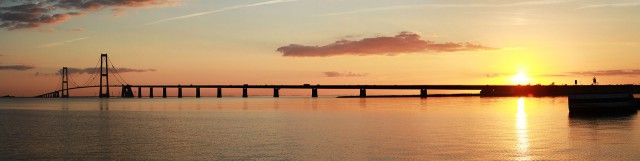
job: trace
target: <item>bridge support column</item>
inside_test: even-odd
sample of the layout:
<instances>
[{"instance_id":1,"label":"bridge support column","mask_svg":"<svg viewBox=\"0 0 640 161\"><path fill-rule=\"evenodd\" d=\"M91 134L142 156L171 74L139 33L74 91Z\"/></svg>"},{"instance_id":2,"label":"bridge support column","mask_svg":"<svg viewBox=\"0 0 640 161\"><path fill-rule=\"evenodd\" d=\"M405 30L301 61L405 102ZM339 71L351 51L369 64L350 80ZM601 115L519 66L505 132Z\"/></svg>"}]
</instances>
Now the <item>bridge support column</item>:
<instances>
[{"instance_id":1,"label":"bridge support column","mask_svg":"<svg viewBox=\"0 0 640 161\"><path fill-rule=\"evenodd\" d=\"M316 88L312 88L312 97L318 97L318 89Z\"/></svg>"},{"instance_id":2,"label":"bridge support column","mask_svg":"<svg viewBox=\"0 0 640 161\"><path fill-rule=\"evenodd\" d=\"M178 98L182 98L182 87L179 86L178 89Z\"/></svg>"},{"instance_id":3,"label":"bridge support column","mask_svg":"<svg viewBox=\"0 0 640 161\"><path fill-rule=\"evenodd\" d=\"M126 98L130 98L134 97L134 95L132 89L130 85L123 85L122 88L121 93L121 97Z\"/></svg>"},{"instance_id":4,"label":"bridge support column","mask_svg":"<svg viewBox=\"0 0 640 161\"><path fill-rule=\"evenodd\" d=\"M163 96L161 97L166 98L167 98L167 96L166 87L163 87Z\"/></svg>"},{"instance_id":5,"label":"bridge support column","mask_svg":"<svg viewBox=\"0 0 640 161\"><path fill-rule=\"evenodd\" d=\"M138 87L138 98L141 98L142 96L142 88L140 87Z\"/></svg>"},{"instance_id":6,"label":"bridge support column","mask_svg":"<svg viewBox=\"0 0 640 161\"><path fill-rule=\"evenodd\" d=\"M426 98L427 96L427 90L425 89L420 89L420 97L422 98Z\"/></svg>"},{"instance_id":7,"label":"bridge support column","mask_svg":"<svg viewBox=\"0 0 640 161\"><path fill-rule=\"evenodd\" d=\"M274 89L273 97L279 97L279 88L274 88L273 91Z\"/></svg>"},{"instance_id":8,"label":"bridge support column","mask_svg":"<svg viewBox=\"0 0 640 161\"><path fill-rule=\"evenodd\" d=\"M154 97L153 94L153 89L151 86L149 89L149 98L153 98Z\"/></svg>"},{"instance_id":9,"label":"bridge support column","mask_svg":"<svg viewBox=\"0 0 640 161\"><path fill-rule=\"evenodd\" d=\"M360 95L358 96L362 97L366 97L366 89L365 88L361 88L360 91Z\"/></svg>"},{"instance_id":10,"label":"bridge support column","mask_svg":"<svg viewBox=\"0 0 640 161\"><path fill-rule=\"evenodd\" d=\"M216 97L219 98L223 97L222 96L222 88L217 88L217 93Z\"/></svg>"},{"instance_id":11,"label":"bridge support column","mask_svg":"<svg viewBox=\"0 0 640 161\"><path fill-rule=\"evenodd\" d=\"M248 97L248 94L247 87L243 87L243 92L242 97L246 97L244 98Z\"/></svg>"},{"instance_id":12,"label":"bridge support column","mask_svg":"<svg viewBox=\"0 0 640 161\"><path fill-rule=\"evenodd\" d=\"M200 98L201 97L200 94L200 87L197 87L196 90L196 98Z\"/></svg>"}]
</instances>

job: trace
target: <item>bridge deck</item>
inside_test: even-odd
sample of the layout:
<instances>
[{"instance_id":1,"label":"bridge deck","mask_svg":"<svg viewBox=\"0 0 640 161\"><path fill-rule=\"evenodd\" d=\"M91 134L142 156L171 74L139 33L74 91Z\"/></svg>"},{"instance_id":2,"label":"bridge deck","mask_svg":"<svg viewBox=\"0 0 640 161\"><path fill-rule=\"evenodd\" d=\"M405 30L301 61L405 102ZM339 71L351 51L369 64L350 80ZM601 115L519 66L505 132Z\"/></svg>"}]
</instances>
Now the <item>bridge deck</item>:
<instances>
[{"instance_id":1,"label":"bridge deck","mask_svg":"<svg viewBox=\"0 0 640 161\"><path fill-rule=\"evenodd\" d=\"M193 88L197 89L198 96L201 88L215 88L219 89L230 88L237 88L244 89L244 95L246 96L246 89L274 89L274 96L279 95L277 90L282 89L312 89L312 96L317 97L317 89L361 89L361 95L366 96L366 89L397 90L421 90L421 95L426 95L426 90L481 90L480 94L486 96L516 96L523 95L550 96L567 95L573 93L609 93L618 92L633 93L637 94L640 93L640 85L579 85L547 86L537 85L533 86L525 85L524 86L518 85L316 85L305 84L303 85L251 85L247 84L241 85L191 85L126 85L130 88L137 88L140 90L143 88L151 89L156 88L176 88L180 89L179 96L182 96L182 88ZM101 86L83 86L70 88L70 90L86 88L97 88ZM60 90L49 93L40 96L51 97L52 93L60 92ZM108 87L125 87L122 85L111 85ZM166 96L166 91L163 91L163 95Z\"/></svg>"}]
</instances>

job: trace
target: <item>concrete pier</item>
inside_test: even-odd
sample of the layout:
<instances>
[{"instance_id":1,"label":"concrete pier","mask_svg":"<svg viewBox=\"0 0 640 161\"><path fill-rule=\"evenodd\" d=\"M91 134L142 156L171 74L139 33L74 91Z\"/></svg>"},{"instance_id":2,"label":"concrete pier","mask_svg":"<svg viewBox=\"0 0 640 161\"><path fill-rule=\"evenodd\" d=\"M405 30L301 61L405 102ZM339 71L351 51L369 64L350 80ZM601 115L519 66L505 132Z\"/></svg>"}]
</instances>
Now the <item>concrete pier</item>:
<instances>
[{"instance_id":1,"label":"concrete pier","mask_svg":"<svg viewBox=\"0 0 640 161\"><path fill-rule=\"evenodd\" d=\"M182 88L180 87L178 87L178 98L182 98Z\"/></svg>"},{"instance_id":2,"label":"concrete pier","mask_svg":"<svg viewBox=\"0 0 640 161\"><path fill-rule=\"evenodd\" d=\"M422 98L426 98L427 96L427 90L425 89L420 89L420 97Z\"/></svg>"},{"instance_id":3,"label":"concrete pier","mask_svg":"<svg viewBox=\"0 0 640 161\"><path fill-rule=\"evenodd\" d=\"M248 92L246 86L244 89L243 87L243 92L242 97L246 97L244 98L248 97Z\"/></svg>"},{"instance_id":4,"label":"concrete pier","mask_svg":"<svg viewBox=\"0 0 640 161\"><path fill-rule=\"evenodd\" d=\"M200 93L200 89L198 86L196 89L196 98L200 98L201 97Z\"/></svg>"},{"instance_id":5,"label":"concrete pier","mask_svg":"<svg viewBox=\"0 0 640 161\"><path fill-rule=\"evenodd\" d=\"M142 87L138 87L138 98L141 98L142 96Z\"/></svg>"},{"instance_id":6,"label":"concrete pier","mask_svg":"<svg viewBox=\"0 0 640 161\"><path fill-rule=\"evenodd\" d=\"M166 98L167 98L167 94L166 87L161 88L163 89L163 96L161 97Z\"/></svg>"},{"instance_id":7,"label":"concrete pier","mask_svg":"<svg viewBox=\"0 0 640 161\"><path fill-rule=\"evenodd\" d=\"M359 96L362 97L366 97L367 96L366 93L366 89L365 88L361 88L360 91L360 92Z\"/></svg>"},{"instance_id":8,"label":"concrete pier","mask_svg":"<svg viewBox=\"0 0 640 161\"><path fill-rule=\"evenodd\" d=\"M149 90L149 98L153 98L154 97L153 94L153 87L150 87Z\"/></svg>"},{"instance_id":9,"label":"concrete pier","mask_svg":"<svg viewBox=\"0 0 640 161\"><path fill-rule=\"evenodd\" d=\"M219 98L223 97L222 96L222 88L217 88L217 93L216 97Z\"/></svg>"},{"instance_id":10,"label":"concrete pier","mask_svg":"<svg viewBox=\"0 0 640 161\"><path fill-rule=\"evenodd\" d=\"M316 88L312 88L312 97L318 97L318 89Z\"/></svg>"},{"instance_id":11,"label":"concrete pier","mask_svg":"<svg viewBox=\"0 0 640 161\"><path fill-rule=\"evenodd\" d=\"M273 96L274 97L279 97L279 88L273 88L274 91Z\"/></svg>"}]
</instances>

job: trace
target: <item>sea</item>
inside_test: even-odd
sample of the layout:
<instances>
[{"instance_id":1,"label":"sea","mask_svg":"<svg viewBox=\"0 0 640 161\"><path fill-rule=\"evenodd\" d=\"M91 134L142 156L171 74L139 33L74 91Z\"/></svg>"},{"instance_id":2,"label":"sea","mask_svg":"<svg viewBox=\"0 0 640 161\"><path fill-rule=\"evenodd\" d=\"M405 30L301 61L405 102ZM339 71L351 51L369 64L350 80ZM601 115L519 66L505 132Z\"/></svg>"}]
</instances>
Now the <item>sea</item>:
<instances>
[{"instance_id":1,"label":"sea","mask_svg":"<svg viewBox=\"0 0 640 161\"><path fill-rule=\"evenodd\" d=\"M392 98L274 97L135 98L0 98L0 160L640 160L640 121L636 113L620 115L588 116L571 114L568 110L567 97L469 97Z\"/></svg>"}]
</instances>

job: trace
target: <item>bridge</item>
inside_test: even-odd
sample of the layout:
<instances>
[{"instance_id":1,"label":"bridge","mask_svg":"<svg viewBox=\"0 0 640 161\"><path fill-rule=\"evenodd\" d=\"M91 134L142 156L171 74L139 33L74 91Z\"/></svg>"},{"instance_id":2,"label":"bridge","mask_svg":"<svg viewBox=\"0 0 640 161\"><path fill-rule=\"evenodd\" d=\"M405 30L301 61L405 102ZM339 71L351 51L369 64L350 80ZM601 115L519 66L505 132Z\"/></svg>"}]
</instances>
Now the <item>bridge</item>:
<instances>
[{"instance_id":1,"label":"bridge","mask_svg":"<svg viewBox=\"0 0 640 161\"><path fill-rule=\"evenodd\" d=\"M318 97L318 89L350 89L359 90L359 97L367 97L367 90L414 90L419 91L419 97L426 98L428 90L479 90L481 96L564 96L575 93L617 93L619 92L640 94L640 85L323 85L317 84L313 85L309 84L293 85L251 85L247 84L235 85L133 85L127 83L110 60L107 54L101 54L100 62L100 68L94 68L95 70L86 82L80 86L69 76L67 67L63 67L60 73L61 79L59 88L54 91L36 96L37 97L52 98L68 98L70 90L89 88L99 88L99 98L107 98L111 97L109 88L121 88L120 97L127 98L131 98L136 97L132 89L137 89L137 98L143 97L143 89L148 91L147 97L154 98L154 89L161 89L163 98L167 97L167 89L178 89L177 98L183 98L183 89L195 89L195 97L201 97L201 89L216 89L216 97L223 97L222 89L242 89L242 97L248 97L248 89L273 89L273 97L280 97L280 89L307 89L311 90L311 97ZM119 85L109 85L109 73L118 81ZM88 85L98 77L100 77L99 85ZM69 87L70 82L76 86Z\"/></svg>"}]
</instances>

